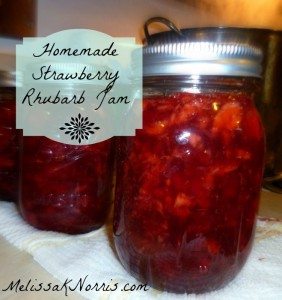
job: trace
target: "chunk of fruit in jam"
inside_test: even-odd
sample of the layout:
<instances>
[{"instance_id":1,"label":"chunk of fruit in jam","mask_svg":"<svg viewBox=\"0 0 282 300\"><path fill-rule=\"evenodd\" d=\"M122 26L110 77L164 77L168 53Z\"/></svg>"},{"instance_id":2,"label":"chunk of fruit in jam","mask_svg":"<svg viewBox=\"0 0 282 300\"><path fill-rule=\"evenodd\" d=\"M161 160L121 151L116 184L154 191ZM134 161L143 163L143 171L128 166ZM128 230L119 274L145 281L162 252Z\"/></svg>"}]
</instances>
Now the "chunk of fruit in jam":
<instances>
[{"instance_id":1,"label":"chunk of fruit in jam","mask_svg":"<svg viewBox=\"0 0 282 300\"><path fill-rule=\"evenodd\" d=\"M3 200L13 201L17 201L19 186L19 151L20 131L16 130L15 125L15 99L5 99L4 97L0 99L0 117L1 115L0 124L0 199Z\"/></svg>"},{"instance_id":2,"label":"chunk of fruit in jam","mask_svg":"<svg viewBox=\"0 0 282 300\"><path fill-rule=\"evenodd\" d=\"M105 221L110 204L112 170L111 139L100 143L87 146L76 146L63 144L41 137L23 137L23 144L22 169L22 195L20 201L20 206L21 212L25 219L32 225L41 229L59 231L73 234L87 232L100 227Z\"/></svg>"},{"instance_id":3,"label":"chunk of fruit in jam","mask_svg":"<svg viewBox=\"0 0 282 300\"><path fill-rule=\"evenodd\" d=\"M177 93L164 97L155 95L144 99L144 130L138 130L135 137L120 138L119 143L117 165L117 181L114 226L116 250L125 268L140 280L157 288L177 292L200 292L212 290L221 287L233 278L242 267L248 255L252 244L263 166L264 144L263 132L259 117L250 98L243 93L226 94L222 93L204 94Z\"/></svg>"}]
</instances>

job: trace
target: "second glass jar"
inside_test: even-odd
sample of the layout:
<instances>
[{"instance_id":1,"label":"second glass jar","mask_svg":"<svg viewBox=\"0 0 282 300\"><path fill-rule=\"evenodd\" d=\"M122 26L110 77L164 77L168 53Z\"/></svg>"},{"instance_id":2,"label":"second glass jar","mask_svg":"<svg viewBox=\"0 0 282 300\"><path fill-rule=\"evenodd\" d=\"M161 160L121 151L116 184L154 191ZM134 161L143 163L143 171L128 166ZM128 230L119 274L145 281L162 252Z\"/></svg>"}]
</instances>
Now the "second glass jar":
<instances>
[{"instance_id":1,"label":"second glass jar","mask_svg":"<svg viewBox=\"0 0 282 300\"><path fill-rule=\"evenodd\" d=\"M99 228L104 224L110 205L112 177L112 140L108 140L97 144L82 146L67 145L53 141L44 137L24 137L22 151L22 170L20 205L21 212L25 220L32 225L40 229L58 231L72 234L83 233Z\"/></svg>"}]
</instances>

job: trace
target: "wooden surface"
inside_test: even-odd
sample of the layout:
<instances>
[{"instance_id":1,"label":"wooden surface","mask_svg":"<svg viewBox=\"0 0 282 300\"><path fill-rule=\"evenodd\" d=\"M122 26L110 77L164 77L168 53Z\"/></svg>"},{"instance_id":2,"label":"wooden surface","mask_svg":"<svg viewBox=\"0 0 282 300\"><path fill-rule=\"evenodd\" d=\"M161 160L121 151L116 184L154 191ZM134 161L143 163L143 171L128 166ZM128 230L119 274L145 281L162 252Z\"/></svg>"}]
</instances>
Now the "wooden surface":
<instances>
[{"instance_id":1,"label":"wooden surface","mask_svg":"<svg viewBox=\"0 0 282 300\"><path fill-rule=\"evenodd\" d=\"M5 289L11 281L16 281L20 278L25 285L29 279L35 280L36 279L40 282L46 283L59 284L61 285L61 283L41 267L38 263L33 260L32 256L24 252L20 251L0 237L0 299L19 300L17 299L24 300L58 300L62 299L75 300L82 300L84 298L75 292L70 293L68 297L65 297L63 292L21 292L17 293L9 291L3 292L2 289ZM271 218L282 218L282 194L276 194L263 190L260 207L260 216Z\"/></svg>"}]
</instances>

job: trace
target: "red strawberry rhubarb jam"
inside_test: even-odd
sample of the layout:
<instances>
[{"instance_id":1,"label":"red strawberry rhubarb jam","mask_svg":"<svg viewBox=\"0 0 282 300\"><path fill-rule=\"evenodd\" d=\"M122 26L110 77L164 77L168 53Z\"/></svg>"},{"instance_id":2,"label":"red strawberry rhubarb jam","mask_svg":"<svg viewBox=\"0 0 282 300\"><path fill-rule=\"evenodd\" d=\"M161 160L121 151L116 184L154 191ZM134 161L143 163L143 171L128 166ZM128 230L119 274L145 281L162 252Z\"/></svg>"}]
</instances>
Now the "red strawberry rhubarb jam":
<instances>
[{"instance_id":1,"label":"red strawberry rhubarb jam","mask_svg":"<svg viewBox=\"0 0 282 300\"><path fill-rule=\"evenodd\" d=\"M123 265L132 275L158 289L182 293L200 293L222 287L234 277L244 265L252 245L262 177L264 149L264 136L259 116L253 105L251 97L244 93L238 92L226 93L222 92L206 93L173 92L165 95L155 95L144 98L143 129L137 131L136 136L120 139L117 163L117 182L114 225L115 242L118 255Z\"/></svg>"},{"instance_id":2,"label":"red strawberry rhubarb jam","mask_svg":"<svg viewBox=\"0 0 282 300\"><path fill-rule=\"evenodd\" d=\"M0 88L0 157L0 200L16 201L18 196L19 184L19 147L20 133L15 127L15 123L16 118L15 113L16 108L15 97L15 93L14 88Z\"/></svg>"},{"instance_id":3,"label":"red strawberry rhubarb jam","mask_svg":"<svg viewBox=\"0 0 282 300\"><path fill-rule=\"evenodd\" d=\"M21 182L22 193L20 203L21 212L26 221L32 225L40 229L58 231L72 234L88 232L103 225L110 205L112 164L111 159L111 140L91 145L83 146L76 146L59 143L43 137L23 137L23 144L22 167L22 184Z\"/></svg>"}]
</instances>

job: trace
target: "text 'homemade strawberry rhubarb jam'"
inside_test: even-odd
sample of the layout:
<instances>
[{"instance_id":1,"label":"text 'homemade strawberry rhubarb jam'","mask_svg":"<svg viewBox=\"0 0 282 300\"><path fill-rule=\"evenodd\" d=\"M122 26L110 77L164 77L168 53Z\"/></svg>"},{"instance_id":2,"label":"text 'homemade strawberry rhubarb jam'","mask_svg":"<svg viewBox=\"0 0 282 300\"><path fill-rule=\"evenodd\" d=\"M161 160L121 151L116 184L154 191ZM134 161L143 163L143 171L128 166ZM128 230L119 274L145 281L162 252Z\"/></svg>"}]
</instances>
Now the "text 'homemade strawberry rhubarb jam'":
<instances>
[{"instance_id":1,"label":"text 'homemade strawberry rhubarb jam'","mask_svg":"<svg viewBox=\"0 0 282 300\"><path fill-rule=\"evenodd\" d=\"M264 135L259 116L252 102L259 84L261 53L250 45L242 44L206 43L185 41L179 42L163 41L160 33L160 40L144 48L143 130L137 130L136 136L123 138L119 140L117 159L117 180L114 223L115 245L122 264L133 276L157 289L180 293L198 293L210 291L222 287L235 277L245 263L252 245L263 170L264 144Z\"/></svg>"},{"instance_id":2,"label":"text 'homemade strawberry rhubarb jam'","mask_svg":"<svg viewBox=\"0 0 282 300\"><path fill-rule=\"evenodd\" d=\"M0 200L16 201L18 197L19 185L19 148L21 131L16 130L16 107L15 84L15 77L13 73L4 71L0 71Z\"/></svg>"}]
</instances>

